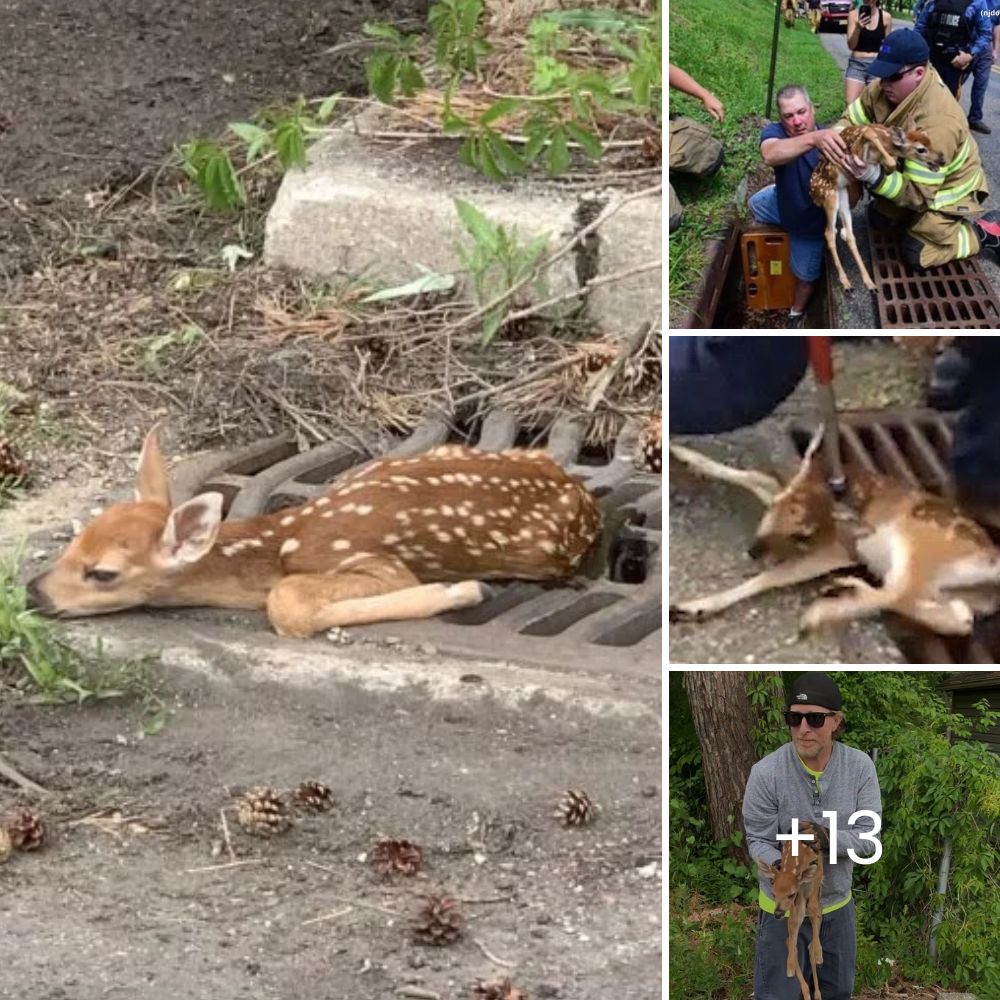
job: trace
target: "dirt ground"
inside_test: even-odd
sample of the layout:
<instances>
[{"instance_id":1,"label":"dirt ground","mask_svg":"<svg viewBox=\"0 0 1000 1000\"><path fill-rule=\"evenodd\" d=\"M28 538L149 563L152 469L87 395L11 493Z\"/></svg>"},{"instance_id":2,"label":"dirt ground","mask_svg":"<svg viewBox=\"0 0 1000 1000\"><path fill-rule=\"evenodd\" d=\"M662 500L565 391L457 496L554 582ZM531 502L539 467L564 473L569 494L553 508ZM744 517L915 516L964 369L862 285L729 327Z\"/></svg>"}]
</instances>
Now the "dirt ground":
<instances>
[{"instance_id":1,"label":"dirt ground","mask_svg":"<svg viewBox=\"0 0 1000 1000\"><path fill-rule=\"evenodd\" d=\"M142 705L117 700L78 709L37 706L0 678L0 749L8 761L51 793L37 798L0 777L0 815L26 805L44 814L51 842L38 853L18 853L0 867L0 998L62 1000L274 997L464 999L478 981L509 977L531 998L649 1000L660 995L660 750L656 712L623 719L537 697L515 709L483 696L443 700L418 687L382 693L339 681L303 690L249 678L238 663L227 663L225 681L154 665L171 716L159 734L142 737ZM202 263L219 223L171 221L167 239L154 245L144 223L93 211L94 199L148 197L172 144L216 131L276 100L363 90L362 49L327 50L356 36L364 19L423 18L427 3L356 1L301 5L261 0L230 7L182 7L157 0L11 0L0 9L0 95L0 376L48 423L31 503L63 519L123 476L124 462L152 414L172 412L179 439L197 443L242 429L209 415L196 420L163 387L97 380L98 330L123 312L113 293L135 278L143 301L132 321L139 328L162 307L170 269ZM228 812L235 866L224 842L220 814L239 790L264 783L283 790L310 778L331 786L336 804L326 813L302 816L291 831L267 841L244 835ZM413 944L408 925L421 893L437 887L463 900L466 936L449 948ZM424 848L424 874L383 882L373 873L368 856L379 836L410 839ZM566 830L551 814L566 787L585 788L604 808L593 827ZM33 526L14 506L0 537ZM22 337L44 309L45 337ZM111 337L102 342L110 356L122 349ZM284 348L290 368L301 361L292 349Z\"/></svg>"}]
</instances>

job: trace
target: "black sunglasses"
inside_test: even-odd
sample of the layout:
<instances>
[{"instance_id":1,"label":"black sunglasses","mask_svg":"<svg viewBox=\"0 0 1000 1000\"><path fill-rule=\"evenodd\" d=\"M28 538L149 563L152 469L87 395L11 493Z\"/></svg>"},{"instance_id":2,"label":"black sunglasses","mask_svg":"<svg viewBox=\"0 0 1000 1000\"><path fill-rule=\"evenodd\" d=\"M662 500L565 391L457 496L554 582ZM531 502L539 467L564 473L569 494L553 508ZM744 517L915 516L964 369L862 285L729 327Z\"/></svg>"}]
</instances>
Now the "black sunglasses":
<instances>
[{"instance_id":1,"label":"black sunglasses","mask_svg":"<svg viewBox=\"0 0 1000 1000\"><path fill-rule=\"evenodd\" d=\"M836 712L815 712L803 713L788 711L784 712L784 720L789 727L796 728L801 726L803 720L806 720L811 728L816 729L822 728L825 724L825 720L836 715Z\"/></svg>"},{"instance_id":2,"label":"black sunglasses","mask_svg":"<svg viewBox=\"0 0 1000 1000\"><path fill-rule=\"evenodd\" d=\"M909 67L909 68L902 70L897 73L887 77L883 78L884 81L893 83L898 82L907 74L917 67Z\"/></svg>"}]
</instances>

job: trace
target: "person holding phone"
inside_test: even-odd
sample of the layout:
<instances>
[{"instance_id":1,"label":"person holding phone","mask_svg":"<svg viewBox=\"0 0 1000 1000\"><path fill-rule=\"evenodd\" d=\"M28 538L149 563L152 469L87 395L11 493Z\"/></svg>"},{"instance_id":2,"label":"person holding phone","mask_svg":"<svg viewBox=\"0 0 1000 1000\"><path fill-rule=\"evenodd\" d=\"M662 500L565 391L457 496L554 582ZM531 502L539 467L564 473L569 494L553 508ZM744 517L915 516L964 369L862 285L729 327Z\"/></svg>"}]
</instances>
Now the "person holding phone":
<instances>
[{"instance_id":1,"label":"person holding phone","mask_svg":"<svg viewBox=\"0 0 1000 1000\"><path fill-rule=\"evenodd\" d=\"M864 89L874 78L869 71L870 64L875 58L886 36L892 29L892 15L880 8L879 0L864 0L863 4L850 10L847 25L847 43L850 53L845 79L845 101L848 106L860 96Z\"/></svg>"}]
</instances>

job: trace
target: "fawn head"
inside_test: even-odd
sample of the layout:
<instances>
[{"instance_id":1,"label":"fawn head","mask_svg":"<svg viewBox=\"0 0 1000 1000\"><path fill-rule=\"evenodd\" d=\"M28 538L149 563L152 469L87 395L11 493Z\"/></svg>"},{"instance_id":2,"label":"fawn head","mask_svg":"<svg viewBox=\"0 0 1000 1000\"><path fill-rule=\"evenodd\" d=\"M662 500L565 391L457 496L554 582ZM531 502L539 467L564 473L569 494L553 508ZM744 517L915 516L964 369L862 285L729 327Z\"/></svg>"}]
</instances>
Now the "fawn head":
<instances>
[{"instance_id":1,"label":"fawn head","mask_svg":"<svg viewBox=\"0 0 1000 1000\"><path fill-rule=\"evenodd\" d=\"M66 617L95 615L134 607L149 601L176 574L203 557L215 542L222 516L222 494L208 492L172 509L167 470L154 428L146 437L139 460L136 484L136 501L115 504L99 515L73 540L51 569L35 577L28 585L29 604L36 609L50 615Z\"/></svg>"},{"instance_id":2,"label":"fawn head","mask_svg":"<svg viewBox=\"0 0 1000 1000\"><path fill-rule=\"evenodd\" d=\"M811 833L816 839L811 843L801 841L798 845L797 856L792 854L792 841L784 841L782 855L779 865L772 865L758 861L758 870L771 879L775 905L775 916L779 918L790 911L804 886L809 887L820 871L823 838L812 824L806 823L800 825L800 832Z\"/></svg>"},{"instance_id":3,"label":"fawn head","mask_svg":"<svg viewBox=\"0 0 1000 1000\"><path fill-rule=\"evenodd\" d=\"M945 163L945 156L932 148L930 137L924 132L914 127L912 121L907 121L903 128L892 126L888 127L890 147L888 162L882 161L887 170L895 170L897 159L913 159L932 169L940 169ZM880 146L880 151L884 156L885 150Z\"/></svg>"},{"instance_id":4,"label":"fawn head","mask_svg":"<svg viewBox=\"0 0 1000 1000\"><path fill-rule=\"evenodd\" d=\"M759 523L754 541L749 550L750 556L757 558L767 555L783 560L814 548L819 541L835 530L832 504L825 478L822 460L818 453L824 431L821 426L811 439L797 472L783 489L775 495Z\"/></svg>"}]
</instances>

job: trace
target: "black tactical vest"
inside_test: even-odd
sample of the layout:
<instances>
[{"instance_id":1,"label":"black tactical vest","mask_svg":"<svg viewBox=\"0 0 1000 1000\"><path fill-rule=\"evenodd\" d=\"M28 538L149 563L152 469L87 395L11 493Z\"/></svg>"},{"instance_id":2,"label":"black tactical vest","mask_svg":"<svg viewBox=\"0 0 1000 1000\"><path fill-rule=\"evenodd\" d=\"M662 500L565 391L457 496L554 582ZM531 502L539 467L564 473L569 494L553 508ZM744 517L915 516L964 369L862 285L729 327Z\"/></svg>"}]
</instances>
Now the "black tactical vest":
<instances>
[{"instance_id":1,"label":"black tactical vest","mask_svg":"<svg viewBox=\"0 0 1000 1000\"><path fill-rule=\"evenodd\" d=\"M937 0L929 18L928 27L929 40L932 54L950 60L962 49L967 50L971 37L971 32L964 16L969 0Z\"/></svg>"}]
</instances>

